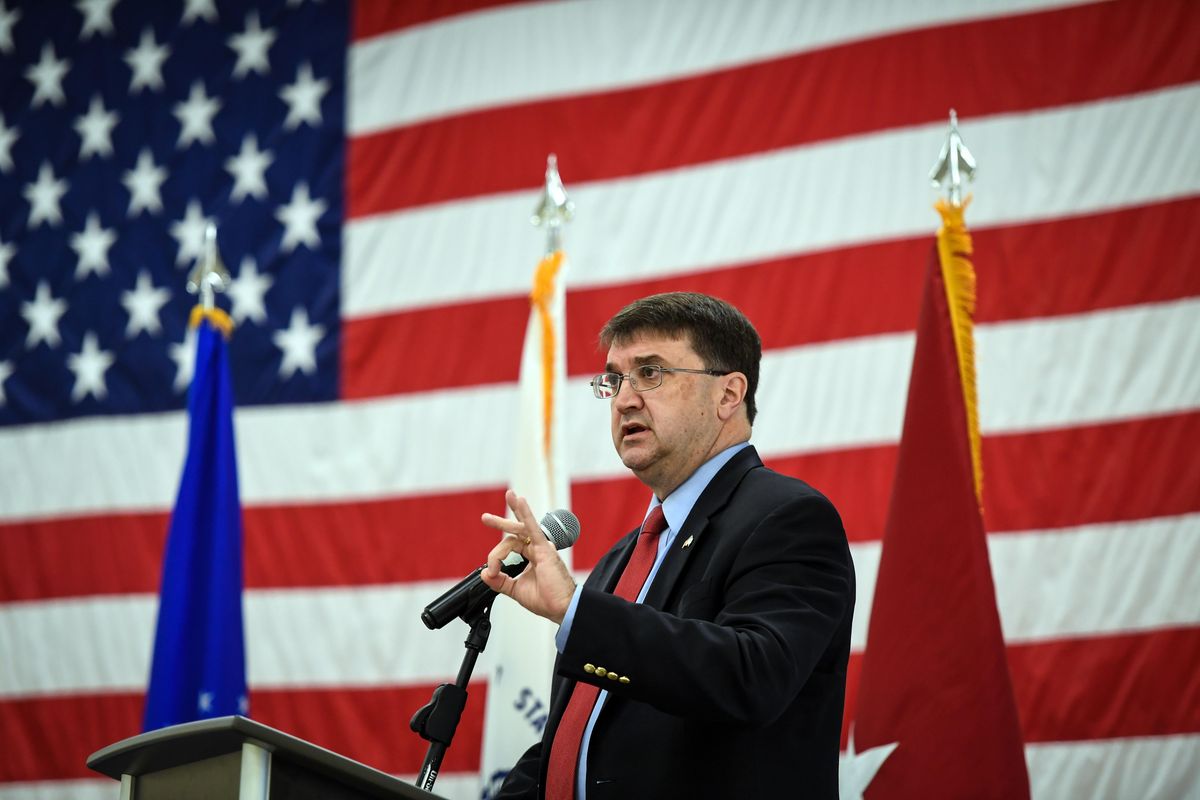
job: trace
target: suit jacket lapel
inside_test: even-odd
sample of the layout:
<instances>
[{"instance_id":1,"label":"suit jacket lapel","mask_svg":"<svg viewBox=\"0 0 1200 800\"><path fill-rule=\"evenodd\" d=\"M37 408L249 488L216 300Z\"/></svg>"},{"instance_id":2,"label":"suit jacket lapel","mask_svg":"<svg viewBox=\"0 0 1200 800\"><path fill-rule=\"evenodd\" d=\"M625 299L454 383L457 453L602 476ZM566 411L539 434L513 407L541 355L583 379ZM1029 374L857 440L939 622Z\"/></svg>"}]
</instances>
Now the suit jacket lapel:
<instances>
[{"instance_id":1,"label":"suit jacket lapel","mask_svg":"<svg viewBox=\"0 0 1200 800\"><path fill-rule=\"evenodd\" d=\"M763 466L762 462L753 446L749 446L736 454L713 478L697 500L682 528L676 536L643 602L658 609L665 607L675 586L698 542L706 532L711 517L726 505L733 491L750 469ZM687 548L683 546L690 538L691 542Z\"/></svg>"}]
</instances>

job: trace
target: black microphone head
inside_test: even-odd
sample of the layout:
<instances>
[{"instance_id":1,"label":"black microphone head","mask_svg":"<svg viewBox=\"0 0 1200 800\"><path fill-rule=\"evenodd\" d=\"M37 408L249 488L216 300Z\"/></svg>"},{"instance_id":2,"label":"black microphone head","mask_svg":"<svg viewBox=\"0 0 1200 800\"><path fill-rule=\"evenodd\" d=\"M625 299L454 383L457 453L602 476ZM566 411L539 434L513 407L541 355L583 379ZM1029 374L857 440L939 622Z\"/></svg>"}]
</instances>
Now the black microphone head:
<instances>
[{"instance_id":1,"label":"black microphone head","mask_svg":"<svg viewBox=\"0 0 1200 800\"><path fill-rule=\"evenodd\" d=\"M570 547L578 540L581 530L579 520L571 511L564 509L557 509L546 513L541 519L540 524L545 534L554 544L556 549L560 550Z\"/></svg>"}]
</instances>

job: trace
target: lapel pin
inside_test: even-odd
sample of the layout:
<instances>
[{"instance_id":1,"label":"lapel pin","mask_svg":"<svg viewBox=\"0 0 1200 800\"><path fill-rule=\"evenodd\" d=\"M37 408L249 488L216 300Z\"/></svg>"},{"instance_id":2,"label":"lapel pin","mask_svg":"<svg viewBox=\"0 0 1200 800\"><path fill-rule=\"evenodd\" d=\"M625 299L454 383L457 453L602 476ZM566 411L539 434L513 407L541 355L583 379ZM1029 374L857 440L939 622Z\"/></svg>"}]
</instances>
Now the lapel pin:
<instances>
[{"instance_id":1,"label":"lapel pin","mask_svg":"<svg viewBox=\"0 0 1200 800\"><path fill-rule=\"evenodd\" d=\"M686 549L690 547L694 540L694 536L689 536L683 543L681 549Z\"/></svg>"}]
</instances>

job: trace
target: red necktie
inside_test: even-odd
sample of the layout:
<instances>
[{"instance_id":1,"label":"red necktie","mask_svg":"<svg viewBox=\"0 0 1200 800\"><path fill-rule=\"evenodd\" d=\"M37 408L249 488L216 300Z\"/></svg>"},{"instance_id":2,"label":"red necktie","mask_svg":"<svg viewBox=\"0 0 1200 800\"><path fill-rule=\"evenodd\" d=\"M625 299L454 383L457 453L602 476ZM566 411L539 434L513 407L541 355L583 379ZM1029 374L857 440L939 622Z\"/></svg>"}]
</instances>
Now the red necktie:
<instances>
[{"instance_id":1,"label":"red necktie","mask_svg":"<svg viewBox=\"0 0 1200 800\"><path fill-rule=\"evenodd\" d=\"M548 767L546 794L547 800L571 800L575 794L575 774L583 735L600 690L594 685L580 682L576 686L561 719L552 743ZM652 510L643 525L636 545L613 593L627 600L635 601L645 582L656 559L659 535L668 527L660 504Z\"/></svg>"}]
</instances>

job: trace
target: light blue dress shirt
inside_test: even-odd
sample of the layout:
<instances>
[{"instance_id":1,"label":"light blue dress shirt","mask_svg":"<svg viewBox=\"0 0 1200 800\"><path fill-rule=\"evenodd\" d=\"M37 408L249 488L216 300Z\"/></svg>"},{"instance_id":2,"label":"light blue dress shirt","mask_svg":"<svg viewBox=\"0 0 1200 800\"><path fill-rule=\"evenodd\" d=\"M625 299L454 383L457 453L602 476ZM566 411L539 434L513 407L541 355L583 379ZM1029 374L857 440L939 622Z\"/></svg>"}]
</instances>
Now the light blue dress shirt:
<instances>
[{"instance_id":1,"label":"light blue dress shirt","mask_svg":"<svg viewBox=\"0 0 1200 800\"><path fill-rule=\"evenodd\" d=\"M700 466L692 475L662 502L653 496L643 518L643 523L653 509L661 504L668 527L659 537L656 559L636 599L637 604L643 601L679 531L683 527L695 504L714 476L737 453L749 445L747 441L725 449ZM593 728L608 695L607 690L600 690L582 737L578 767L576 790L576 800L586 800L586 760ZM579 585L576 589L556 637L556 646L560 654L565 649L583 586Z\"/></svg>"}]
</instances>

